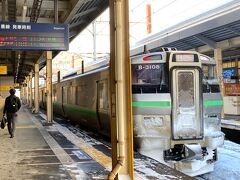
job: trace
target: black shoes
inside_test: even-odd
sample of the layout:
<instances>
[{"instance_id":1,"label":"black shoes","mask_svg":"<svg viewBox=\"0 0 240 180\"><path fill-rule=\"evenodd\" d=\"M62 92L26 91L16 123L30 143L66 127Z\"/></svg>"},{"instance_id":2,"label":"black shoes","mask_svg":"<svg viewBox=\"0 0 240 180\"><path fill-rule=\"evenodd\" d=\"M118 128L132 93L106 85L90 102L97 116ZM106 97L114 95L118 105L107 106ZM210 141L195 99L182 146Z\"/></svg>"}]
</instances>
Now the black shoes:
<instances>
[{"instance_id":1,"label":"black shoes","mask_svg":"<svg viewBox=\"0 0 240 180\"><path fill-rule=\"evenodd\" d=\"M11 135L10 138L13 138L14 136L15 135Z\"/></svg>"}]
</instances>

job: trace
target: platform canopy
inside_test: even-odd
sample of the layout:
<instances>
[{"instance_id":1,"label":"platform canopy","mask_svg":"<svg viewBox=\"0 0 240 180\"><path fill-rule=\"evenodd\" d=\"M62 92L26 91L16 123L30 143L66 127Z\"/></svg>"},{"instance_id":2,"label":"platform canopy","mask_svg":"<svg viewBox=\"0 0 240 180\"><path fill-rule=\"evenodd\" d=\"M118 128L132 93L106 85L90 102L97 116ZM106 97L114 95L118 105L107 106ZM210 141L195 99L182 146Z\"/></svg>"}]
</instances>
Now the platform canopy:
<instances>
[{"instance_id":1,"label":"platform canopy","mask_svg":"<svg viewBox=\"0 0 240 180\"><path fill-rule=\"evenodd\" d=\"M144 51L143 44L146 45L149 51L155 51L161 47L173 47L179 50L194 50L205 54L213 57L213 49L217 48L221 48L223 51L223 60L228 60L235 59L240 57L240 0L233 0L219 7L206 12L197 16L175 25L169 28L159 32L151 35L139 41L135 46L132 55L140 53Z\"/></svg>"}]
</instances>

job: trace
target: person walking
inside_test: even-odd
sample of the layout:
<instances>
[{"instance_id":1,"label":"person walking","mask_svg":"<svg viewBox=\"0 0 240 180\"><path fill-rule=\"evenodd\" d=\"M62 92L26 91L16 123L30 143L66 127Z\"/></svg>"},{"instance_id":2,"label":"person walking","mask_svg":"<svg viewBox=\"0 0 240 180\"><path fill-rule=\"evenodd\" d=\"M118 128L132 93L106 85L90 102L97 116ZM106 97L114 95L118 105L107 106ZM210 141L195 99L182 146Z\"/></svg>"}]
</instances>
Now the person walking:
<instances>
[{"instance_id":1,"label":"person walking","mask_svg":"<svg viewBox=\"0 0 240 180\"><path fill-rule=\"evenodd\" d=\"M15 131L16 127L16 112L20 109L21 105L21 103L19 97L15 96L15 89L11 88L9 92L10 93L10 97L9 95L5 100L5 104L4 107L3 116L7 115L8 129L9 135L10 133L10 138L13 138L14 136Z\"/></svg>"}]
</instances>

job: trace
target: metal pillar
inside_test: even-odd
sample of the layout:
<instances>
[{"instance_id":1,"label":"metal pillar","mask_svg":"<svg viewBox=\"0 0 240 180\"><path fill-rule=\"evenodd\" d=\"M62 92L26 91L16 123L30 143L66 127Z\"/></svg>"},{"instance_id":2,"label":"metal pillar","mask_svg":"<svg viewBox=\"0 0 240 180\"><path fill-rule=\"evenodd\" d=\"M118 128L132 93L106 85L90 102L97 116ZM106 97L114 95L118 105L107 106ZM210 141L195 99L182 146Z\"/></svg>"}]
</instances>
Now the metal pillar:
<instances>
[{"instance_id":1,"label":"metal pillar","mask_svg":"<svg viewBox=\"0 0 240 180\"><path fill-rule=\"evenodd\" d=\"M24 96L23 93L24 93L23 90L23 85L20 85L20 98L22 101Z\"/></svg>"},{"instance_id":2,"label":"metal pillar","mask_svg":"<svg viewBox=\"0 0 240 180\"><path fill-rule=\"evenodd\" d=\"M221 94L222 96L222 100L224 97L224 89L223 78L222 63L222 50L221 48L217 48L215 49L214 50L214 58L216 62L217 72L217 77L219 81L220 85ZM221 115L223 118L224 114L223 109L225 108L222 108L222 113Z\"/></svg>"},{"instance_id":3,"label":"metal pillar","mask_svg":"<svg viewBox=\"0 0 240 180\"><path fill-rule=\"evenodd\" d=\"M51 125L53 122L53 116L52 99L52 51L46 51L47 65L46 69L47 73L46 84L47 103L47 121L46 125Z\"/></svg>"},{"instance_id":4,"label":"metal pillar","mask_svg":"<svg viewBox=\"0 0 240 180\"><path fill-rule=\"evenodd\" d=\"M6 0L2 0L2 21L5 22L6 20Z\"/></svg>"},{"instance_id":5,"label":"metal pillar","mask_svg":"<svg viewBox=\"0 0 240 180\"><path fill-rule=\"evenodd\" d=\"M27 76L26 79L27 86L26 89L26 104L29 105L29 76Z\"/></svg>"},{"instance_id":6,"label":"metal pillar","mask_svg":"<svg viewBox=\"0 0 240 180\"><path fill-rule=\"evenodd\" d=\"M58 24L58 0L54 0L54 23L57 24Z\"/></svg>"},{"instance_id":7,"label":"metal pillar","mask_svg":"<svg viewBox=\"0 0 240 180\"><path fill-rule=\"evenodd\" d=\"M92 23L92 27L93 31L92 33L93 37L93 59L95 62L96 58L96 23L95 19Z\"/></svg>"},{"instance_id":8,"label":"metal pillar","mask_svg":"<svg viewBox=\"0 0 240 180\"><path fill-rule=\"evenodd\" d=\"M29 94L30 92L29 97L29 107L32 108L32 102L33 98L32 93L32 72L30 72L29 79Z\"/></svg>"},{"instance_id":9,"label":"metal pillar","mask_svg":"<svg viewBox=\"0 0 240 180\"><path fill-rule=\"evenodd\" d=\"M24 81L25 86L24 89L24 104L27 104L27 89L28 91L27 86L28 86L27 83L27 77Z\"/></svg>"},{"instance_id":10,"label":"metal pillar","mask_svg":"<svg viewBox=\"0 0 240 180\"><path fill-rule=\"evenodd\" d=\"M128 4L128 0L109 0L110 10L110 40L111 44L110 73L111 106L111 132L112 154L112 170L107 179L134 179L133 174L133 133L132 112L131 79L131 64L129 56L129 35Z\"/></svg>"},{"instance_id":11,"label":"metal pillar","mask_svg":"<svg viewBox=\"0 0 240 180\"><path fill-rule=\"evenodd\" d=\"M35 113L38 113L39 111L39 65L37 62L35 65L35 70L34 85L34 89L35 87L34 94L34 101Z\"/></svg>"}]
</instances>

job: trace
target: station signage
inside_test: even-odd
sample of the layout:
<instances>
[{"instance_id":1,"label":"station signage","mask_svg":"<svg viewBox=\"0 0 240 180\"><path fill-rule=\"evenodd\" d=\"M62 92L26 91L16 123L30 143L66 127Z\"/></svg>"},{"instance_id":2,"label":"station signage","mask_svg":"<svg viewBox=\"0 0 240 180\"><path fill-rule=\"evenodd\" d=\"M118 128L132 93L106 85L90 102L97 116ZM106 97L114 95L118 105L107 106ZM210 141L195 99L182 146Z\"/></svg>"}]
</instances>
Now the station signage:
<instances>
[{"instance_id":1,"label":"station signage","mask_svg":"<svg viewBox=\"0 0 240 180\"><path fill-rule=\"evenodd\" d=\"M7 66L0 66L0 75L6 75L7 73Z\"/></svg>"},{"instance_id":2,"label":"station signage","mask_svg":"<svg viewBox=\"0 0 240 180\"><path fill-rule=\"evenodd\" d=\"M237 68L235 67L231 67L233 68L224 68L223 71L223 78L226 79L231 77L232 76L236 76L237 72Z\"/></svg>"},{"instance_id":3,"label":"station signage","mask_svg":"<svg viewBox=\"0 0 240 180\"><path fill-rule=\"evenodd\" d=\"M240 95L240 84L224 84L225 95L229 96L233 96Z\"/></svg>"},{"instance_id":4,"label":"station signage","mask_svg":"<svg viewBox=\"0 0 240 180\"><path fill-rule=\"evenodd\" d=\"M30 50L68 50L69 46L69 28L67 24L56 24L36 23L32 23L10 22L0 22L0 49L7 49Z\"/></svg>"}]
</instances>

